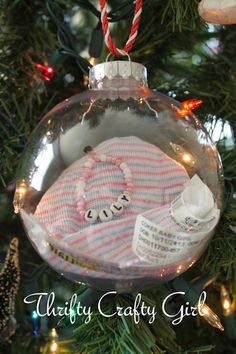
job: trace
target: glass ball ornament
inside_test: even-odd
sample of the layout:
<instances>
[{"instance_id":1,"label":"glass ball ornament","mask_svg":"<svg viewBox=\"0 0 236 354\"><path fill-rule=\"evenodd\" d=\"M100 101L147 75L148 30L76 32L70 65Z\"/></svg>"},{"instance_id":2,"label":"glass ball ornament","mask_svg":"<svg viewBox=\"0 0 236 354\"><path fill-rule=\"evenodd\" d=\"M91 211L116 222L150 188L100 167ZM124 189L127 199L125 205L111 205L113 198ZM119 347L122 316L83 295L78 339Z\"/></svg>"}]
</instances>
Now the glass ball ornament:
<instances>
[{"instance_id":1,"label":"glass ball ornament","mask_svg":"<svg viewBox=\"0 0 236 354\"><path fill-rule=\"evenodd\" d=\"M140 64L129 61L114 61L96 65L90 70L89 90L67 99L47 113L32 134L26 147L20 164L14 201L15 211L20 212L27 234L35 249L50 266L70 280L77 282L84 282L93 287L103 290L114 289L119 292L143 289L170 280L189 269L201 255L210 241L219 218L222 201L222 164L215 146L195 115L180 103L162 94L148 89L146 68Z\"/></svg>"}]
</instances>

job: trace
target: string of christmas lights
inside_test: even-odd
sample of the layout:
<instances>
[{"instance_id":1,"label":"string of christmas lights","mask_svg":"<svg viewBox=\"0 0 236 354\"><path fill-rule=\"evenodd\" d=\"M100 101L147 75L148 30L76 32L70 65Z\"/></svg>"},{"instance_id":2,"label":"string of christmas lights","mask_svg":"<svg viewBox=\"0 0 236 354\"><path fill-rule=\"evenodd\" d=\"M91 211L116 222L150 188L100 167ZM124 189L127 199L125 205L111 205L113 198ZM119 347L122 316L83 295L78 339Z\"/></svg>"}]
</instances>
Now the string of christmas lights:
<instances>
[{"instance_id":1,"label":"string of christmas lights","mask_svg":"<svg viewBox=\"0 0 236 354\"><path fill-rule=\"evenodd\" d=\"M13 238L10 243L8 251L5 260L5 262L0 274L0 337L7 341L14 331L8 326L12 327L12 322L14 318L15 306L15 301L19 286L20 280L19 256L18 251L18 245L19 243L17 238Z\"/></svg>"}]
</instances>

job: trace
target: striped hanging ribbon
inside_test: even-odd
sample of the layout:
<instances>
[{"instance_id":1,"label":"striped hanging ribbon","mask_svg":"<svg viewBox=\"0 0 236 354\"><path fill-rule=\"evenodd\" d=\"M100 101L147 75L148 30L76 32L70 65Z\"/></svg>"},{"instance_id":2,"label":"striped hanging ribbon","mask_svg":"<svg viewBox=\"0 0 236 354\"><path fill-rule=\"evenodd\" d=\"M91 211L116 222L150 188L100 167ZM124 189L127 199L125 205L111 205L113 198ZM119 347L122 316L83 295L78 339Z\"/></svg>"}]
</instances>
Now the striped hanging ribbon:
<instances>
[{"instance_id":1,"label":"striped hanging ribbon","mask_svg":"<svg viewBox=\"0 0 236 354\"><path fill-rule=\"evenodd\" d=\"M117 48L115 44L113 42L110 33L108 21L107 4L106 0L100 0L101 18L103 32L104 34L105 42L110 52L117 56L122 56L127 55L127 54L132 48L137 36L140 19L142 11L142 6L143 0L136 0L136 2L134 16L132 23L132 26L129 37L123 49L121 49Z\"/></svg>"}]
</instances>

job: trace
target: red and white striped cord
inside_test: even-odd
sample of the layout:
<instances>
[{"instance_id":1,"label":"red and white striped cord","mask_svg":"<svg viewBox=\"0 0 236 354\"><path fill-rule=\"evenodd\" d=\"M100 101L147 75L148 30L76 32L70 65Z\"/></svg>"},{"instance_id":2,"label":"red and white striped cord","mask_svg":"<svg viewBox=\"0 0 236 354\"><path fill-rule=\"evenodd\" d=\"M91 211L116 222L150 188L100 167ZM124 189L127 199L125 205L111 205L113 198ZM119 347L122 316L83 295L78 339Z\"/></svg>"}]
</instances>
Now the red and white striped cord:
<instances>
[{"instance_id":1,"label":"red and white striped cord","mask_svg":"<svg viewBox=\"0 0 236 354\"><path fill-rule=\"evenodd\" d=\"M134 18L133 18L131 31L128 39L123 49L120 49L116 47L112 40L109 29L107 9L107 4L106 0L100 0L101 19L103 32L104 34L105 42L110 52L117 56L127 55L127 53L131 50L137 36L140 19L142 11L142 6L143 0L136 0L135 10L134 14Z\"/></svg>"}]
</instances>

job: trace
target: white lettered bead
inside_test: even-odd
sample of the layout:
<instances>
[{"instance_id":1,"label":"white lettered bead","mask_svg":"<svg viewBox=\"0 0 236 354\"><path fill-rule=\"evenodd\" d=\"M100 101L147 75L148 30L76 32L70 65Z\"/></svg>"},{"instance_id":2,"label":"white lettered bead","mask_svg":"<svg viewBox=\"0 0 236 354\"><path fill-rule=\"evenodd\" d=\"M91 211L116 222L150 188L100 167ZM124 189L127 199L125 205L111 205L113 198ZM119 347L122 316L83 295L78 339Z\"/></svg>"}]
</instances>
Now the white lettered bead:
<instances>
[{"instance_id":1,"label":"white lettered bead","mask_svg":"<svg viewBox=\"0 0 236 354\"><path fill-rule=\"evenodd\" d=\"M77 185L77 189L78 191L83 190L84 190L84 189L86 186L86 184L84 180L80 180Z\"/></svg>"},{"instance_id":2,"label":"white lettered bead","mask_svg":"<svg viewBox=\"0 0 236 354\"><path fill-rule=\"evenodd\" d=\"M115 215L120 215L123 211L123 206L122 204L118 202L113 202L115 203L111 204L110 209L113 213Z\"/></svg>"},{"instance_id":3,"label":"white lettered bead","mask_svg":"<svg viewBox=\"0 0 236 354\"><path fill-rule=\"evenodd\" d=\"M98 212L94 209L90 209L86 211L85 216L85 220L90 223L92 224L92 223L96 222L96 221L98 217Z\"/></svg>"},{"instance_id":4,"label":"white lettered bead","mask_svg":"<svg viewBox=\"0 0 236 354\"><path fill-rule=\"evenodd\" d=\"M106 162L107 160L107 156L104 154L100 154L99 157L101 161L102 162Z\"/></svg>"},{"instance_id":5,"label":"white lettered bead","mask_svg":"<svg viewBox=\"0 0 236 354\"><path fill-rule=\"evenodd\" d=\"M102 222L109 221L113 219L113 214L111 210L106 208L102 209L99 212L99 217Z\"/></svg>"},{"instance_id":6,"label":"white lettered bead","mask_svg":"<svg viewBox=\"0 0 236 354\"><path fill-rule=\"evenodd\" d=\"M118 198L118 202L120 203L125 207L129 206L131 202L131 197L127 194L121 194Z\"/></svg>"},{"instance_id":7,"label":"white lettered bead","mask_svg":"<svg viewBox=\"0 0 236 354\"><path fill-rule=\"evenodd\" d=\"M128 167L126 163L122 162L119 167L124 171L124 170L128 169Z\"/></svg>"},{"instance_id":8,"label":"white lettered bead","mask_svg":"<svg viewBox=\"0 0 236 354\"><path fill-rule=\"evenodd\" d=\"M85 162L84 167L88 167L89 168L93 167L94 161L91 159L89 159Z\"/></svg>"},{"instance_id":9,"label":"white lettered bead","mask_svg":"<svg viewBox=\"0 0 236 354\"><path fill-rule=\"evenodd\" d=\"M82 197L84 194L84 190L80 188L77 188L76 191L78 197Z\"/></svg>"},{"instance_id":10,"label":"white lettered bead","mask_svg":"<svg viewBox=\"0 0 236 354\"><path fill-rule=\"evenodd\" d=\"M132 175L130 170L128 169L123 171L124 173L125 178L132 178Z\"/></svg>"}]
</instances>

